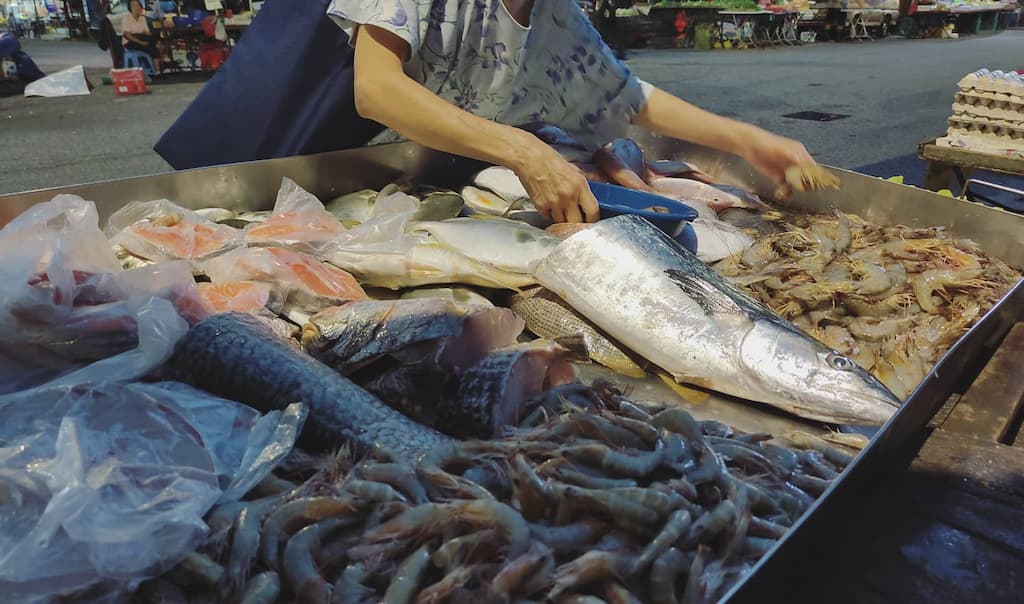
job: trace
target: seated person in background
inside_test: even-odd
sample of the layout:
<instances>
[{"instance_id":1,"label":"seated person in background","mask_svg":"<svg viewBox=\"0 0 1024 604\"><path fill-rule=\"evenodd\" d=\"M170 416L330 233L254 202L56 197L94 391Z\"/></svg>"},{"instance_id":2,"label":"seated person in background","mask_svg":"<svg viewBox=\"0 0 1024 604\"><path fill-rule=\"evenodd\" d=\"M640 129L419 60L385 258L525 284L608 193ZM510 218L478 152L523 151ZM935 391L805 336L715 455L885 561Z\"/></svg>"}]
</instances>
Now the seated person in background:
<instances>
[{"instance_id":1,"label":"seated person in background","mask_svg":"<svg viewBox=\"0 0 1024 604\"><path fill-rule=\"evenodd\" d=\"M157 49L155 38L151 33L146 18L143 13L140 0L130 0L129 5L130 14L124 16L121 22L121 31L125 50L141 51L149 55L153 62L155 70L159 73L161 69L160 54Z\"/></svg>"}]
</instances>

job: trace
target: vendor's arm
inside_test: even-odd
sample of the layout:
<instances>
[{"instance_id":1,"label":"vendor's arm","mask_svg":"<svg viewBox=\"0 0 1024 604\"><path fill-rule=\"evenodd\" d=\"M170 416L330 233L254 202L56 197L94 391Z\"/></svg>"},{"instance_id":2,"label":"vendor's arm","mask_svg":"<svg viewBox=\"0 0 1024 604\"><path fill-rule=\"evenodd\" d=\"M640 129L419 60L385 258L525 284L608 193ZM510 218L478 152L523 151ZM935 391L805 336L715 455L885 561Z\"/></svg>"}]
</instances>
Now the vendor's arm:
<instances>
[{"instance_id":1,"label":"vendor's arm","mask_svg":"<svg viewBox=\"0 0 1024 604\"><path fill-rule=\"evenodd\" d=\"M755 126L716 115L698 108L662 90L652 87L646 104L634 118L633 122L661 135L684 140L738 155L782 186L785 181L785 170L792 165L814 163L813 159L801 143L773 134Z\"/></svg>"},{"instance_id":2,"label":"vendor's arm","mask_svg":"<svg viewBox=\"0 0 1024 604\"><path fill-rule=\"evenodd\" d=\"M355 98L357 111L365 118L374 120L400 133L409 139L434 149L508 167L518 175L538 210L557 222L597 221L598 206L582 173L550 147L525 131L475 116L436 96L404 73L403 64L410 51L408 43L385 29L367 25L359 27L355 40Z\"/></svg>"}]
</instances>

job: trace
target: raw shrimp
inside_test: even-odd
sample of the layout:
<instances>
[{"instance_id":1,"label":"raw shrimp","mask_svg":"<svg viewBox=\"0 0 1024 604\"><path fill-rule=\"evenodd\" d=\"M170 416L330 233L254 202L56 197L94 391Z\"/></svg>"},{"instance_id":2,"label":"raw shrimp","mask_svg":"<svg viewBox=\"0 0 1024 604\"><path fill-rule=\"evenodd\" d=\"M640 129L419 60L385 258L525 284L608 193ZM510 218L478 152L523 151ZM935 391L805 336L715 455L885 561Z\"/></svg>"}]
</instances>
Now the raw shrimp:
<instances>
[{"instance_id":1,"label":"raw shrimp","mask_svg":"<svg viewBox=\"0 0 1024 604\"><path fill-rule=\"evenodd\" d=\"M557 521L561 523L577 511L595 509L607 515L615 522L620 522L624 521L646 525L652 524L658 521L659 513L650 507L604 490L595 490L554 484L553 491L562 498Z\"/></svg>"},{"instance_id":2,"label":"raw shrimp","mask_svg":"<svg viewBox=\"0 0 1024 604\"><path fill-rule=\"evenodd\" d=\"M515 593L528 597L534 594L523 592L521 588L526 580L540 570L549 559L553 561L554 556L550 548L540 543L534 542L529 551L518 557L506 563L503 569L495 575L491 582L491 591L496 595L506 598Z\"/></svg>"},{"instance_id":3,"label":"raw shrimp","mask_svg":"<svg viewBox=\"0 0 1024 604\"><path fill-rule=\"evenodd\" d=\"M260 503L254 502L242 510L237 517L232 530L232 539L225 568L225 587L230 593L234 593L246 582L248 574L259 550L260 529L265 519L284 499L283 495L267 499Z\"/></svg>"},{"instance_id":4,"label":"raw shrimp","mask_svg":"<svg viewBox=\"0 0 1024 604\"><path fill-rule=\"evenodd\" d=\"M382 600L382 604L409 604L415 595L422 580L424 574L428 568L431 555L431 551L427 545L423 545L404 560L398 568Z\"/></svg>"},{"instance_id":5,"label":"raw shrimp","mask_svg":"<svg viewBox=\"0 0 1024 604\"><path fill-rule=\"evenodd\" d=\"M631 431L600 416L587 413L572 413L569 422L578 429L579 433L586 437L628 448L643 448L648 444Z\"/></svg>"},{"instance_id":6,"label":"raw shrimp","mask_svg":"<svg viewBox=\"0 0 1024 604\"><path fill-rule=\"evenodd\" d=\"M567 555L584 549L596 542L607 532L608 528L606 523L595 518L586 518L578 522L571 524L559 526L547 526L531 524L530 528L532 536L550 547L557 557Z\"/></svg>"},{"instance_id":7,"label":"raw shrimp","mask_svg":"<svg viewBox=\"0 0 1024 604\"><path fill-rule=\"evenodd\" d=\"M332 589L331 604L359 604L375 592L362 584L368 572L362 564L355 563L346 567L334 584Z\"/></svg>"},{"instance_id":8,"label":"raw shrimp","mask_svg":"<svg viewBox=\"0 0 1024 604\"><path fill-rule=\"evenodd\" d=\"M432 556L432 561L435 566L444 570L449 570L458 565L465 565L474 555L478 549L486 550L498 541L498 532L494 529L485 529L451 539L442 544Z\"/></svg>"},{"instance_id":9,"label":"raw shrimp","mask_svg":"<svg viewBox=\"0 0 1024 604\"><path fill-rule=\"evenodd\" d=\"M784 434L784 438L791 442L794 446L804 449L810 449L820 453L831 463L842 469L848 466L853 460L852 456L831 445L814 435L806 432L796 431L791 431Z\"/></svg>"},{"instance_id":10,"label":"raw shrimp","mask_svg":"<svg viewBox=\"0 0 1024 604\"><path fill-rule=\"evenodd\" d=\"M620 580L627 575L635 562L635 556L621 553L601 552L588 552L582 556L557 568L554 576L555 582L547 596L548 600L554 600L567 591L588 585L595 582L610 579Z\"/></svg>"},{"instance_id":11,"label":"raw shrimp","mask_svg":"<svg viewBox=\"0 0 1024 604\"><path fill-rule=\"evenodd\" d=\"M300 530L288 540L284 553L282 567L293 592L300 600L317 604L328 604L331 596L331 588L328 582L321 576L314 558L314 550L318 548L321 542L326 541L335 533L353 525L359 520L359 516L344 516L321 521Z\"/></svg>"},{"instance_id":12,"label":"raw shrimp","mask_svg":"<svg viewBox=\"0 0 1024 604\"><path fill-rule=\"evenodd\" d=\"M191 552L185 556L176 569L176 575L180 576L182 580L180 584L191 586L200 586L210 589L214 589L218 587L224 576L224 570L222 566L208 556L198 552Z\"/></svg>"},{"instance_id":13,"label":"raw shrimp","mask_svg":"<svg viewBox=\"0 0 1024 604\"><path fill-rule=\"evenodd\" d=\"M620 583L616 581L608 581L603 592L605 600L608 604L642 604L641 600Z\"/></svg>"},{"instance_id":14,"label":"raw shrimp","mask_svg":"<svg viewBox=\"0 0 1024 604\"><path fill-rule=\"evenodd\" d=\"M537 520L545 515L549 504L550 496L547 487L522 455L516 455L509 463L513 484L515 499L523 516L528 520Z\"/></svg>"},{"instance_id":15,"label":"raw shrimp","mask_svg":"<svg viewBox=\"0 0 1024 604\"><path fill-rule=\"evenodd\" d=\"M667 550L656 559L651 570L649 594L651 601L655 604L675 604L679 602L676 595L676 579L686 566L686 557L677 549L673 547Z\"/></svg>"},{"instance_id":16,"label":"raw shrimp","mask_svg":"<svg viewBox=\"0 0 1024 604\"><path fill-rule=\"evenodd\" d=\"M936 291L944 292L946 287L967 288L976 287L980 288L994 285L989 282L978 278L981 273L980 269L950 270L928 270L911 278L914 293L919 304L924 311L933 314L938 314L940 310L932 298L932 293Z\"/></svg>"},{"instance_id":17,"label":"raw shrimp","mask_svg":"<svg viewBox=\"0 0 1024 604\"><path fill-rule=\"evenodd\" d=\"M385 463L365 462L356 467L355 471L362 478L390 485L406 496L412 503L418 505L429 501L426 491L420 482L413 467L404 463Z\"/></svg>"},{"instance_id":18,"label":"raw shrimp","mask_svg":"<svg viewBox=\"0 0 1024 604\"><path fill-rule=\"evenodd\" d=\"M748 530L748 542L751 538L758 537L776 539L782 538L788 530L788 527L753 515Z\"/></svg>"},{"instance_id":19,"label":"raw shrimp","mask_svg":"<svg viewBox=\"0 0 1024 604\"><path fill-rule=\"evenodd\" d=\"M854 274L861 278L855 282L854 287L855 292L862 295L873 295L882 293L889 290L894 284L893 280L881 265L863 260L855 260L852 265L852 269Z\"/></svg>"},{"instance_id":20,"label":"raw shrimp","mask_svg":"<svg viewBox=\"0 0 1024 604\"><path fill-rule=\"evenodd\" d=\"M659 534L654 539L643 551L637 560L636 564L631 571L631 575L642 571L659 557L678 540L688 529L692 519L688 510L677 510L671 515Z\"/></svg>"},{"instance_id":21,"label":"raw shrimp","mask_svg":"<svg viewBox=\"0 0 1024 604\"><path fill-rule=\"evenodd\" d=\"M831 467L825 461L822 455L816 451L810 450L804 450L799 453L801 461L808 470L811 475L826 480L834 480L839 474Z\"/></svg>"},{"instance_id":22,"label":"raw shrimp","mask_svg":"<svg viewBox=\"0 0 1024 604\"><path fill-rule=\"evenodd\" d=\"M342 493L360 499L375 503L381 503L389 501L398 501L404 503L408 503L408 499L389 485L375 481L354 479L350 476L345 482L342 487Z\"/></svg>"},{"instance_id":23,"label":"raw shrimp","mask_svg":"<svg viewBox=\"0 0 1024 604\"><path fill-rule=\"evenodd\" d=\"M435 604L447 601L455 591L463 587L475 575L474 567L458 566L447 573L440 581L428 586L419 592L413 601L416 604Z\"/></svg>"},{"instance_id":24,"label":"raw shrimp","mask_svg":"<svg viewBox=\"0 0 1024 604\"><path fill-rule=\"evenodd\" d=\"M705 542L718 535L737 519L737 508L731 500L725 499L709 512L696 519L689 528L681 543L689 547Z\"/></svg>"},{"instance_id":25,"label":"raw shrimp","mask_svg":"<svg viewBox=\"0 0 1024 604\"><path fill-rule=\"evenodd\" d=\"M272 571L268 571L256 575L249 579L239 600L239 604L275 604L278 600L281 590L281 583L278 574Z\"/></svg>"},{"instance_id":26,"label":"raw shrimp","mask_svg":"<svg viewBox=\"0 0 1024 604\"><path fill-rule=\"evenodd\" d=\"M597 444L589 445L578 445L566 447L560 451L568 460L594 464L606 471L621 476L639 478L649 475L661 464L664 457L664 443L659 440L653 452L647 452L642 455L633 455L621 453L606 446Z\"/></svg>"},{"instance_id":27,"label":"raw shrimp","mask_svg":"<svg viewBox=\"0 0 1024 604\"><path fill-rule=\"evenodd\" d=\"M914 323L914 319L910 317L878 320L870 317L856 317L848 323L849 332L855 337L864 340L876 342L893 337L911 327Z\"/></svg>"},{"instance_id":28,"label":"raw shrimp","mask_svg":"<svg viewBox=\"0 0 1024 604\"><path fill-rule=\"evenodd\" d=\"M289 502L279 507L268 516L262 528L260 540L260 558L267 567L274 570L280 570L279 556L284 543L295 531L313 522L343 515L355 511L350 503L334 497L310 497Z\"/></svg>"},{"instance_id":29,"label":"raw shrimp","mask_svg":"<svg viewBox=\"0 0 1024 604\"><path fill-rule=\"evenodd\" d=\"M611 478L586 473L578 470L564 458L553 458L538 468L538 471L563 483L574 485L590 489L606 489L620 487L629 487L638 485L635 479Z\"/></svg>"}]
</instances>

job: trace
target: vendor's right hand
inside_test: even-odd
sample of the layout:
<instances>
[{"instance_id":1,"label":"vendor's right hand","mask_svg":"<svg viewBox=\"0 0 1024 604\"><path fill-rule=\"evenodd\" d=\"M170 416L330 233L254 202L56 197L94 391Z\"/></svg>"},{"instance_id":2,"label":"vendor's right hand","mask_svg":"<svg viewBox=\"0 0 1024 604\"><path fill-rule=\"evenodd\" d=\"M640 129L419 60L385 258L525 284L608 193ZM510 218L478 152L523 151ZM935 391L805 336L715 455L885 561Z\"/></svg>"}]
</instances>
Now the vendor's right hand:
<instances>
[{"instance_id":1,"label":"vendor's right hand","mask_svg":"<svg viewBox=\"0 0 1024 604\"><path fill-rule=\"evenodd\" d=\"M549 146L538 140L538 145L515 169L516 173L538 211L545 218L557 223L566 222L576 223L585 222L596 222L599 218L599 206L582 171L562 157L559 153Z\"/></svg>"}]
</instances>

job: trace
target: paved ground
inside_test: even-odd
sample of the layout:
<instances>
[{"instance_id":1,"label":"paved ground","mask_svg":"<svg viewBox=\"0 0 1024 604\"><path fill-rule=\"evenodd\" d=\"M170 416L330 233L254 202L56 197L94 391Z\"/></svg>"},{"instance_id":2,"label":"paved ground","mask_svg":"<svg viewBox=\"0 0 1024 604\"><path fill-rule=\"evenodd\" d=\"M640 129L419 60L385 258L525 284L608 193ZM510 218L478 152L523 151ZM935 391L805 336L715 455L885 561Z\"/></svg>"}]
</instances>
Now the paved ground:
<instances>
[{"instance_id":1,"label":"paved ground","mask_svg":"<svg viewBox=\"0 0 1024 604\"><path fill-rule=\"evenodd\" d=\"M802 140L820 162L850 168L916 152L917 143L943 133L957 79L978 68L1021 69L1024 30L1012 30L990 35L953 40L914 40L890 39L865 43L820 43L803 47L750 50L685 51L665 50L632 52L628 62L641 77L703 107ZM116 98L111 87L99 84L109 64L109 56L90 42L26 41L25 50L48 72L76 64L84 65L97 87L89 96L54 99L0 97L0 193L167 171L169 167L152 150L152 145L195 96L202 83L172 83L153 86L148 96ZM780 115L806 110L845 114L850 117L825 123L787 119Z\"/></svg>"}]
</instances>

